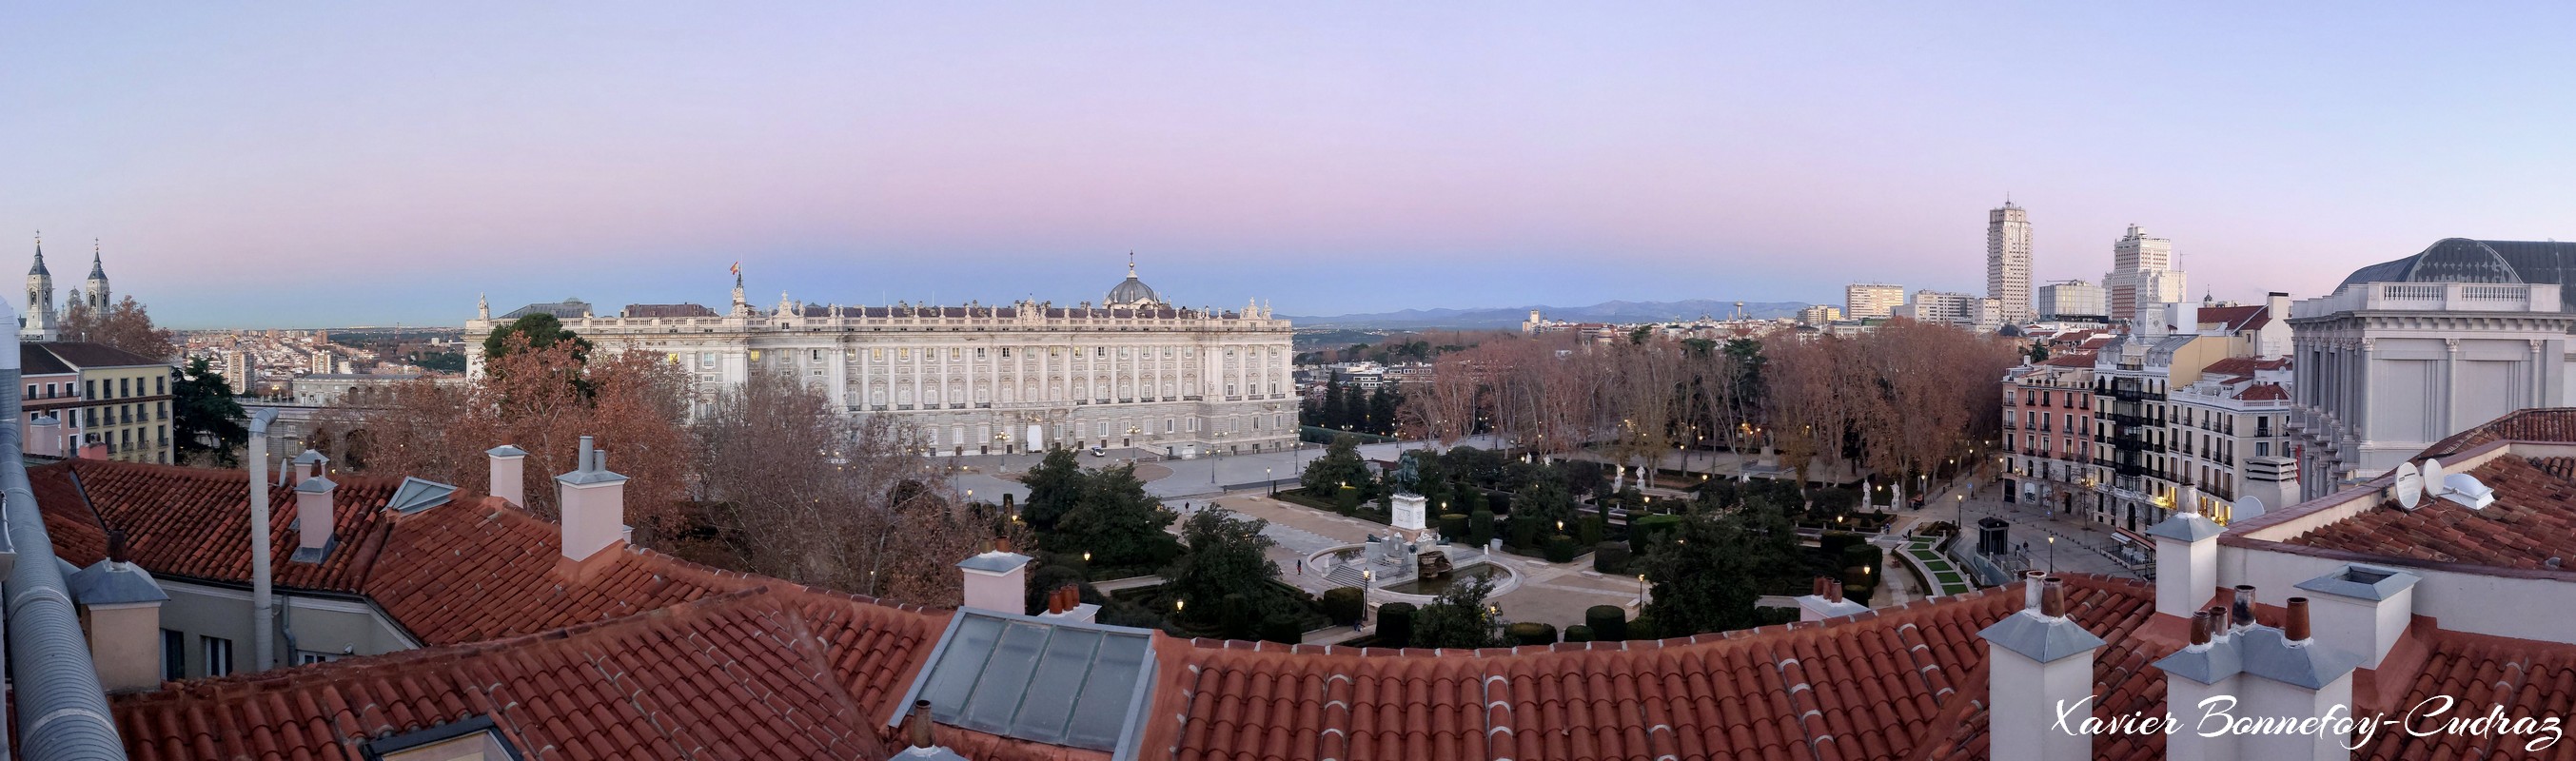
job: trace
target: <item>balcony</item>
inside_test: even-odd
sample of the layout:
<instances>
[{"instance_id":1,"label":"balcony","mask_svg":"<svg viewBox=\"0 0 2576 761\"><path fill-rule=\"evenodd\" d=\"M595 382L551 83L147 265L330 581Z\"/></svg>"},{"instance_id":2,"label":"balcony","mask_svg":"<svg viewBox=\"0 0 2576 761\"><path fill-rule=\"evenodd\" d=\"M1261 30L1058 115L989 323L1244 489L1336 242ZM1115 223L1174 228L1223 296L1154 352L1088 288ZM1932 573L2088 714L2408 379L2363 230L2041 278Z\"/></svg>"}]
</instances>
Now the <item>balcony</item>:
<instances>
[{"instance_id":1,"label":"balcony","mask_svg":"<svg viewBox=\"0 0 2576 761\"><path fill-rule=\"evenodd\" d=\"M2292 311L2293 318L2322 317L2350 311L2560 312L2560 286L2548 284L2436 283L2367 283L2343 288L2331 296L2295 302Z\"/></svg>"}]
</instances>

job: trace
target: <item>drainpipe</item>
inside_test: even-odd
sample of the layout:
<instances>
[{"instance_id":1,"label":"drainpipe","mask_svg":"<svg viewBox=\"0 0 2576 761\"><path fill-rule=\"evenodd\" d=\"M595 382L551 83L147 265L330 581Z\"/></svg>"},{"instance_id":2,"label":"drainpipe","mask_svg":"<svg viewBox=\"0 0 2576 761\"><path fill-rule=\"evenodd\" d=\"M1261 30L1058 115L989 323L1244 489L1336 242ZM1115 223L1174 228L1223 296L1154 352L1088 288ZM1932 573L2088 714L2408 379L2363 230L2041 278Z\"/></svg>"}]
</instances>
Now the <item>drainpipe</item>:
<instances>
[{"instance_id":1,"label":"drainpipe","mask_svg":"<svg viewBox=\"0 0 2576 761\"><path fill-rule=\"evenodd\" d=\"M95 666L48 533L34 499L22 457L24 433L17 424L0 425L0 512L4 512L8 553L0 553L10 564L5 589L7 659L14 695L13 708L20 735L15 744L22 757L34 761L65 759L125 759L124 748L109 712ZM17 389L21 378L20 341L13 337L0 341L0 389ZM0 415L14 422L24 414L20 393L0 393ZM0 316L16 318L15 309L0 307Z\"/></svg>"},{"instance_id":2,"label":"drainpipe","mask_svg":"<svg viewBox=\"0 0 2576 761\"><path fill-rule=\"evenodd\" d=\"M266 438L268 428L278 413L275 408L262 408L250 420L247 444L252 578L253 626L252 672L264 671L276 666L273 631L273 596L270 500Z\"/></svg>"}]
</instances>

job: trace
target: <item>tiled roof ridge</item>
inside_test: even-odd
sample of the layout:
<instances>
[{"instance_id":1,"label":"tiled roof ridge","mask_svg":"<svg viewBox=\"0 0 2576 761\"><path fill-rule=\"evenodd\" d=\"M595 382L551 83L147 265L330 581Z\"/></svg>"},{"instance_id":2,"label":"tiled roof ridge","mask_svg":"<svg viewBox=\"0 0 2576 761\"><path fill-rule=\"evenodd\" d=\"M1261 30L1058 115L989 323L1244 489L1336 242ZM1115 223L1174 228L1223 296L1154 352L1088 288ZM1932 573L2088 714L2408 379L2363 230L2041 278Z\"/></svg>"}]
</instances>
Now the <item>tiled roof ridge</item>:
<instances>
[{"instance_id":1,"label":"tiled roof ridge","mask_svg":"<svg viewBox=\"0 0 2576 761\"><path fill-rule=\"evenodd\" d=\"M900 602L701 563L627 541L614 548L628 559L658 566L663 571L676 571L667 575L689 577L692 581L715 582L709 585L741 588L745 582L754 583L755 587L779 587L817 596L913 613L947 613L954 609ZM557 532L559 542L560 523L539 516L502 498L486 495L473 495L460 491L457 497L451 498L449 507L469 502L476 510L487 511L503 520L527 522ZM431 511L424 510L410 514L387 515L388 524L394 527L417 520Z\"/></svg>"},{"instance_id":2,"label":"tiled roof ridge","mask_svg":"<svg viewBox=\"0 0 2576 761\"><path fill-rule=\"evenodd\" d=\"M228 699L244 694L294 689L309 683L334 681L348 675L388 671L423 663L443 663L517 648L535 643L593 636L612 629L638 628L708 610L733 605L772 593L767 587L753 587L615 618L584 622L564 627L476 642L408 649L269 670L165 682L161 689L118 697L119 706L209 698Z\"/></svg>"}]
</instances>

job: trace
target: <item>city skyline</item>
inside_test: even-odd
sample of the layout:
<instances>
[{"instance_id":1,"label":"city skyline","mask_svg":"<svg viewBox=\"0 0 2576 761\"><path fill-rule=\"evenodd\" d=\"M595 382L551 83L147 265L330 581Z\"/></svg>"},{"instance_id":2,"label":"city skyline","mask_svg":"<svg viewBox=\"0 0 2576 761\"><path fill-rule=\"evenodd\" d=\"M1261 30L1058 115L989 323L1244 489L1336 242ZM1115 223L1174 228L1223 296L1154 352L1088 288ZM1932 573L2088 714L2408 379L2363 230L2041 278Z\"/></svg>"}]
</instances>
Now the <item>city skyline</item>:
<instances>
[{"instance_id":1,"label":"city skyline","mask_svg":"<svg viewBox=\"0 0 2576 761\"><path fill-rule=\"evenodd\" d=\"M187 328L462 323L479 293L511 305L575 296L601 304L722 300L735 260L751 275L752 299L852 303L1097 299L1134 250L1145 279L1181 303L1229 306L1259 297L1289 315L1697 298L1835 303L1851 281L1980 293L1983 212L2011 196L2036 229L2032 283L2101 277L2127 224L2170 238L2196 295L2251 302L2270 290L2321 296L2340 271L2412 254L2441 238L2548 240L2576 194L2545 179L2576 150L2555 137L2576 86L2551 76L2543 30L2563 27L2566 8L2493 9L2472 20L2432 9L2248 10L2150 16L2076 7L1982 15L1899 7L1854 20L1773 8L1648 8L1614 19L1539 8L1191 9L823 8L748 17L705 8L553 9L448 6L274 10L40 8L22 17L31 39L0 53L0 96L22 105L0 139L24 147L0 202L25 262L39 228L65 249L98 237L120 283L168 325ZM2408 44L2446 34L2492 41L2474 48Z\"/></svg>"}]
</instances>

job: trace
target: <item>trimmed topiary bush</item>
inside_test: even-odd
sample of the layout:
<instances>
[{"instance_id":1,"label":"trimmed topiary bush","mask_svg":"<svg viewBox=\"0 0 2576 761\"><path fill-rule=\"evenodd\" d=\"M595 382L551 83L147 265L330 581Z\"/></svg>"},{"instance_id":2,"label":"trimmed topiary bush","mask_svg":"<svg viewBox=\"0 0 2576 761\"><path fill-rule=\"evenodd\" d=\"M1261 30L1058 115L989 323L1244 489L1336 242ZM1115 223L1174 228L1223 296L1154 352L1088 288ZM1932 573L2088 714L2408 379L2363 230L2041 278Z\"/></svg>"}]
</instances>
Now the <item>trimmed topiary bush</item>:
<instances>
[{"instance_id":1,"label":"trimmed topiary bush","mask_svg":"<svg viewBox=\"0 0 2576 761\"><path fill-rule=\"evenodd\" d=\"M1629 626L1624 609L1613 605L1597 605L1587 609L1585 615L1585 625L1598 642L1623 641L1630 637Z\"/></svg>"},{"instance_id":2,"label":"trimmed topiary bush","mask_svg":"<svg viewBox=\"0 0 2576 761\"><path fill-rule=\"evenodd\" d=\"M1545 558L1550 562L1562 563L1572 561L1577 554L1577 544L1573 537L1563 534L1556 534L1548 538L1545 548Z\"/></svg>"},{"instance_id":3,"label":"trimmed topiary bush","mask_svg":"<svg viewBox=\"0 0 2576 761\"><path fill-rule=\"evenodd\" d=\"M1664 540L1665 536L1677 528L1683 517L1675 515L1656 514L1637 517L1631 520L1629 542L1632 555L1643 555L1649 547Z\"/></svg>"},{"instance_id":4,"label":"trimmed topiary bush","mask_svg":"<svg viewBox=\"0 0 2576 761\"><path fill-rule=\"evenodd\" d=\"M1336 496L1336 510L1339 514L1347 516L1353 515L1357 512L1359 501L1359 493L1356 488L1345 485L1338 488Z\"/></svg>"},{"instance_id":5,"label":"trimmed topiary bush","mask_svg":"<svg viewBox=\"0 0 2576 761\"><path fill-rule=\"evenodd\" d=\"M1628 573L1632 553L1626 543L1611 541L1603 541L1594 546L1594 562L1596 570L1603 573L1624 575Z\"/></svg>"},{"instance_id":6,"label":"trimmed topiary bush","mask_svg":"<svg viewBox=\"0 0 2576 761\"><path fill-rule=\"evenodd\" d=\"M1521 622L1508 625L1505 630L1506 639L1512 645L1547 645L1557 643L1557 633L1553 625L1533 622Z\"/></svg>"},{"instance_id":7,"label":"trimmed topiary bush","mask_svg":"<svg viewBox=\"0 0 2576 761\"><path fill-rule=\"evenodd\" d=\"M1471 514L1469 520L1468 541L1479 549L1488 545L1495 536L1495 514L1489 511L1478 511Z\"/></svg>"},{"instance_id":8,"label":"trimmed topiary bush","mask_svg":"<svg viewBox=\"0 0 2576 761\"><path fill-rule=\"evenodd\" d=\"M1363 589L1352 587L1340 587L1324 591L1322 596L1320 606L1328 619L1337 625L1348 626L1359 622L1365 614L1365 598Z\"/></svg>"},{"instance_id":9,"label":"trimmed topiary bush","mask_svg":"<svg viewBox=\"0 0 2576 761\"><path fill-rule=\"evenodd\" d=\"M1275 615L1264 619L1260 626L1260 638L1265 641L1291 645L1300 643L1303 635L1302 628L1293 616Z\"/></svg>"},{"instance_id":10,"label":"trimmed topiary bush","mask_svg":"<svg viewBox=\"0 0 2576 761\"><path fill-rule=\"evenodd\" d=\"M1411 643L1416 605L1403 602L1394 602L1379 606L1376 638L1378 646L1391 647L1406 647Z\"/></svg>"},{"instance_id":11,"label":"trimmed topiary bush","mask_svg":"<svg viewBox=\"0 0 2576 761\"><path fill-rule=\"evenodd\" d=\"M1465 540L1469 534L1468 523L1469 519L1467 514L1457 513L1445 513L1438 516L1438 526L1440 535L1444 538L1454 542Z\"/></svg>"},{"instance_id":12,"label":"trimmed topiary bush","mask_svg":"<svg viewBox=\"0 0 2576 761\"><path fill-rule=\"evenodd\" d=\"M1578 522L1577 540L1580 545L1589 546L1600 544L1606 535L1606 515L1602 512L1594 512L1583 516Z\"/></svg>"},{"instance_id":13,"label":"trimmed topiary bush","mask_svg":"<svg viewBox=\"0 0 2576 761\"><path fill-rule=\"evenodd\" d=\"M1541 534L1540 517L1533 515L1514 515L1509 520L1509 536L1508 543L1512 546L1527 549L1538 549Z\"/></svg>"},{"instance_id":14,"label":"trimmed topiary bush","mask_svg":"<svg viewBox=\"0 0 2576 761\"><path fill-rule=\"evenodd\" d=\"M1565 629L1563 635L1563 641L1570 643L1595 641L1594 631L1589 627L1584 625L1572 625Z\"/></svg>"}]
</instances>

